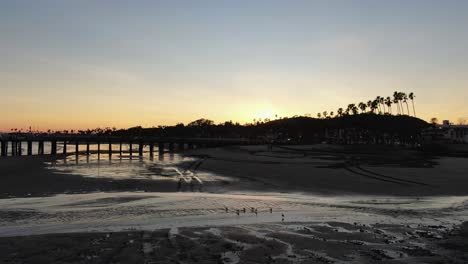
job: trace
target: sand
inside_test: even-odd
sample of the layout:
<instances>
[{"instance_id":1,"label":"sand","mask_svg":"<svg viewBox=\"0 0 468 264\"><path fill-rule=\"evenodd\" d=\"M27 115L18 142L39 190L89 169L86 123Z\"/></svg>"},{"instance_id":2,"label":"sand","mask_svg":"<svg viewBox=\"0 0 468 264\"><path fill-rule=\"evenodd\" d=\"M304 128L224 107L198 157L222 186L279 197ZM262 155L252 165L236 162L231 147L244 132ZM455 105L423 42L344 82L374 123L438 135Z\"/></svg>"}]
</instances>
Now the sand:
<instances>
[{"instance_id":1,"label":"sand","mask_svg":"<svg viewBox=\"0 0 468 264\"><path fill-rule=\"evenodd\" d=\"M267 150L266 146L233 147L229 148L201 149L186 153L205 158L197 170L228 176L234 178L253 181L251 189L309 192L329 195L358 194L409 196L456 195L468 195L468 178L465 174L468 170L468 159L464 158L427 156L417 151L395 148L390 148L373 150L368 147L361 147L357 148L337 146L300 146L274 147L273 152ZM249 188L248 185L241 188Z\"/></svg>"},{"instance_id":2,"label":"sand","mask_svg":"<svg viewBox=\"0 0 468 264\"><path fill-rule=\"evenodd\" d=\"M190 173L223 177L229 180L204 181L203 191L221 193L235 191L255 190L255 191L319 193L325 195L358 194L406 196L468 195L468 178L466 174L468 163L466 158L427 156L412 150L391 148L374 150L367 147L351 147L320 145L313 146L294 146L274 147L273 151L267 151L267 146L232 147L192 150L183 153L196 159L179 164L181 171L194 167ZM177 191L177 182L157 179L131 178L120 179L100 177L85 177L64 171L46 169L45 163L56 159L51 157L9 157L0 159L0 198L41 196L63 193L86 193L100 191L129 191L170 192Z\"/></svg>"},{"instance_id":3,"label":"sand","mask_svg":"<svg viewBox=\"0 0 468 264\"><path fill-rule=\"evenodd\" d=\"M57 157L7 157L0 160L0 262L15 263L284 263L467 263L468 209L467 158L427 156L411 150L395 148L371 149L365 146L352 147L316 145L274 147L273 151L268 151L266 146L231 147L185 151L185 155L193 157L175 165L184 176L197 177L204 187L197 190L177 189L177 181L170 178L147 178L137 175L115 178L81 174L77 168L47 165Z\"/></svg>"},{"instance_id":4,"label":"sand","mask_svg":"<svg viewBox=\"0 0 468 264\"><path fill-rule=\"evenodd\" d=\"M117 180L110 178L100 178L84 177L63 172L50 170L46 163L59 159L64 159L60 156L55 157L45 156L25 156L19 157L4 157L0 158L0 198L21 197L36 197L47 196L64 193L87 193L99 191L151 191L170 192L177 191L177 185L164 181L137 179L129 179Z\"/></svg>"},{"instance_id":5,"label":"sand","mask_svg":"<svg viewBox=\"0 0 468 264\"><path fill-rule=\"evenodd\" d=\"M449 231L437 226L420 226L413 228L396 225L358 225L336 222L318 223L261 224L226 227L175 228L152 231L141 231L68 234L56 234L39 236L0 238L0 260L4 263L176 263L351 263L468 263L468 237L465 230L456 229Z\"/></svg>"}]
</instances>

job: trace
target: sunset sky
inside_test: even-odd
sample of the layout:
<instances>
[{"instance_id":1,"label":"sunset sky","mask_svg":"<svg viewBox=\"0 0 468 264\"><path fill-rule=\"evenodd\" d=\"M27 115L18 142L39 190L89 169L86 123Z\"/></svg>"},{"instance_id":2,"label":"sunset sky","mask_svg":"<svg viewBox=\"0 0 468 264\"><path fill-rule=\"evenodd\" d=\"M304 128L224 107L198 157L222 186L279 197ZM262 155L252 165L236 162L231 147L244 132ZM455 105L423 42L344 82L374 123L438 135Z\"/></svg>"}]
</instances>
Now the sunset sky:
<instances>
[{"instance_id":1,"label":"sunset sky","mask_svg":"<svg viewBox=\"0 0 468 264\"><path fill-rule=\"evenodd\" d=\"M112 126L118 127L170 125L179 122L185 123L203 117L219 122L231 120L243 123L259 117L288 116L329 111L380 96L392 95L395 90L416 93L416 114L427 122L432 116L457 122L459 118L468 118L468 1L393 0L389 1L312 0L254 1L203 0L133 1L100 0L8 1L0 1L0 132L13 128L54 129L76 129Z\"/></svg>"}]
</instances>

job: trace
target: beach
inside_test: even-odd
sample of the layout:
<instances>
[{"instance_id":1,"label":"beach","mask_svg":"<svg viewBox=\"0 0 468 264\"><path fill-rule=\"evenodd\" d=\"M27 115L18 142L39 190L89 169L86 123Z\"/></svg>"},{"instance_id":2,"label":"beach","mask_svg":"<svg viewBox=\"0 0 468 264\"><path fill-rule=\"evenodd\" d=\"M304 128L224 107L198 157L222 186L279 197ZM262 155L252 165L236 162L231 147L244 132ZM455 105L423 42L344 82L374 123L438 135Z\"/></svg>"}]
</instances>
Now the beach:
<instances>
[{"instance_id":1,"label":"beach","mask_svg":"<svg viewBox=\"0 0 468 264\"><path fill-rule=\"evenodd\" d=\"M466 229L468 218L468 201L465 172L468 167L464 158L430 156L407 149L373 150L369 148L352 148L336 146L315 145L311 146L274 146L272 151L266 146L250 146L200 149L192 150L170 156L150 158L106 157L77 158L73 155L54 157L10 157L0 160L0 167L3 171L0 188L0 248L2 261L9 263L67 262L90 263L118 262L123 263L317 263L465 263L468 259Z\"/></svg>"}]
</instances>

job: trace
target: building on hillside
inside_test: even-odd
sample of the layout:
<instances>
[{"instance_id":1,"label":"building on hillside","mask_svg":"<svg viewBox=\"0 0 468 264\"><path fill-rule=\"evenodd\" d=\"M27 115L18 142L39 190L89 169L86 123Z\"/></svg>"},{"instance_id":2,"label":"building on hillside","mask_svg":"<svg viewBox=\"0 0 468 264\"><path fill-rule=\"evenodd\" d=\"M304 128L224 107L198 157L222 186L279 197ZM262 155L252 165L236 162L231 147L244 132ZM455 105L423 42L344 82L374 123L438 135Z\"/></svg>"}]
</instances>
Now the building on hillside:
<instances>
[{"instance_id":1,"label":"building on hillside","mask_svg":"<svg viewBox=\"0 0 468 264\"><path fill-rule=\"evenodd\" d=\"M423 131L423 137L425 141L435 141L451 143L468 143L468 125L455 125L451 123L447 120L444 120L442 125L438 125L427 129Z\"/></svg>"}]
</instances>

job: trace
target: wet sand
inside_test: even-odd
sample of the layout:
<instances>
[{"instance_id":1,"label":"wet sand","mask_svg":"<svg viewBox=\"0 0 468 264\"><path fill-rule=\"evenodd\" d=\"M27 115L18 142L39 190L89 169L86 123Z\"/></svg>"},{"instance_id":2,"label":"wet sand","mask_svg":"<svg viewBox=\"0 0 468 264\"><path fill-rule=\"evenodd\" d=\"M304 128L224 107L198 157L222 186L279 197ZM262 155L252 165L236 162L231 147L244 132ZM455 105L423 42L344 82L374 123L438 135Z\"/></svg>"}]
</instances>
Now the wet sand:
<instances>
[{"instance_id":1,"label":"wet sand","mask_svg":"<svg viewBox=\"0 0 468 264\"><path fill-rule=\"evenodd\" d=\"M219 193L250 190L254 191L319 193L325 195L358 194L408 196L459 195L468 195L467 158L445 157L431 157L415 151L395 148L374 150L368 147L353 147L313 145L315 146L296 146L274 147L272 152L265 146L257 146L202 149L183 152L194 159L177 165L181 171L197 174L211 180L203 181L203 191ZM63 193L86 193L100 191L130 191L171 192L178 191L177 181L158 178L132 177L123 178L107 177L83 177L75 170L68 171L68 166L61 170L49 167L44 163L53 161L58 158L33 156L31 157L9 157L0 159L0 198L45 196ZM59 156L59 161L66 158Z\"/></svg>"},{"instance_id":2,"label":"wet sand","mask_svg":"<svg viewBox=\"0 0 468 264\"><path fill-rule=\"evenodd\" d=\"M101 191L148 191L171 192L177 191L177 185L166 181L138 179L122 179L85 177L61 171L56 171L49 169L46 163L55 161L57 159L61 160L65 158L60 156L56 157L40 156L24 156L22 157L2 157L0 160L0 198L21 197L37 197L54 195L64 193L87 193Z\"/></svg>"},{"instance_id":3,"label":"wet sand","mask_svg":"<svg viewBox=\"0 0 468 264\"><path fill-rule=\"evenodd\" d=\"M227 176L257 183L251 187L263 190L273 190L318 193L328 195L359 194L409 196L458 195L468 195L468 178L465 174L468 170L468 158L428 156L417 151L399 148L392 148L374 149L368 146L339 146L315 145L313 146L275 146L271 152L264 146L237 147L196 150L186 153L205 158L198 170Z\"/></svg>"},{"instance_id":4,"label":"wet sand","mask_svg":"<svg viewBox=\"0 0 468 264\"><path fill-rule=\"evenodd\" d=\"M177 189L177 181L170 177L155 177L150 173L161 172L161 168L152 166L145 167L151 175L127 175L115 177L93 175L94 164L84 164L85 168L68 163L66 157L57 157L66 164L55 164L56 157L10 157L0 159L0 248L0 262L13 263L49 263L53 262L80 263L360 263L467 263L468 198L467 159L450 157L433 157L402 149L384 149L374 150L364 147L354 148L316 145L275 147L270 151L264 146L236 147L194 150L183 153L192 158L175 165L181 173L175 177L196 176L203 181L203 190Z\"/></svg>"},{"instance_id":5,"label":"wet sand","mask_svg":"<svg viewBox=\"0 0 468 264\"><path fill-rule=\"evenodd\" d=\"M414 228L397 225L358 225L336 222L325 223L312 223L262 224L225 227L174 228L151 231L140 231L68 234L56 234L37 236L0 238L0 261L8 263L183 263L364 263L468 263L468 222L450 231L438 226L420 226Z\"/></svg>"}]
</instances>

